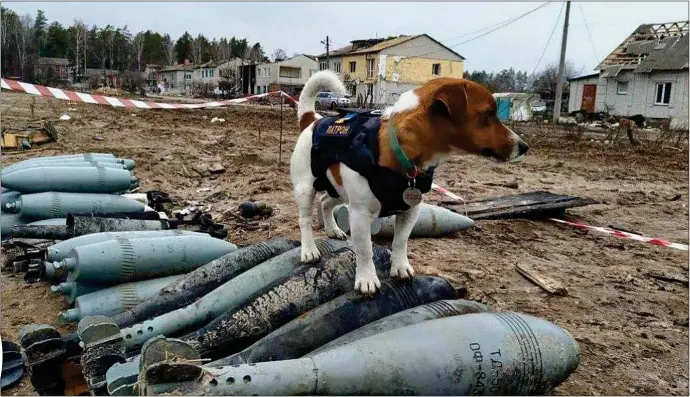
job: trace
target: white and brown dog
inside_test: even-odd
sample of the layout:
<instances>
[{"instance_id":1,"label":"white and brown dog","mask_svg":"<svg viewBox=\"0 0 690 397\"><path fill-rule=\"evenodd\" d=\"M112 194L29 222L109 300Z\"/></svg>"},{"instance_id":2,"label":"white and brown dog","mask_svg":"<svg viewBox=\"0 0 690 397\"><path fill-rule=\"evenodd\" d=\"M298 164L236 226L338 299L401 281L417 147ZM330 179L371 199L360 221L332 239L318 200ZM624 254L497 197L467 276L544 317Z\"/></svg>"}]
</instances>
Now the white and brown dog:
<instances>
[{"instance_id":1,"label":"white and brown dog","mask_svg":"<svg viewBox=\"0 0 690 397\"><path fill-rule=\"evenodd\" d=\"M459 78L436 78L416 89L403 93L394 105L383 111L379 133L379 165L403 174L407 172L392 149L387 124L393 123L400 146L408 159L420 170L437 165L456 153L473 153L504 162L517 159L527 151L528 146L520 137L502 124L497 117L497 105L490 92L479 84ZM355 289L365 294L373 294L381 286L372 260L371 221L381 211L381 204L373 194L365 178L344 164L336 163L328 168L327 177L340 196L336 199L325 195L321 202L325 232L330 238L346 239L346 234L335 224L333 208L342 201L348 204L352 240L356 256ZM320 257L312 232L312 211L315 192L310 155L314 122L322 116L315 114L316 95L321 91L330 91L341 95L347 91L335 73L322 71L313 75L304 86L298 105L298 119L301 132L291 159L290 169L295 199L299 209L299 223L301 234L301 262L314 262ZM401 279L411 278L415 274L407 258L407 241L419 214L419 204L396 216L392 249L391 277Z\"/></svg>"}]
</instances>

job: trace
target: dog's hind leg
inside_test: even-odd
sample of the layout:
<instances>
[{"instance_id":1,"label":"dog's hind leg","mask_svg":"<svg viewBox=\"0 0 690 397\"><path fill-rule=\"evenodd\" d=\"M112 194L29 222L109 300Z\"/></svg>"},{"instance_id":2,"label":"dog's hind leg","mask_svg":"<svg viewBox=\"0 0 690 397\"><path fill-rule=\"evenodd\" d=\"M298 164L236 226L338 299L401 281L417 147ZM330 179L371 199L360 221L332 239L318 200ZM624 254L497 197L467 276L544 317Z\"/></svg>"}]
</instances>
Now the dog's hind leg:
<instances>
[{"instance_id":1,"label":"dog's hind leg","mask_svg":"<svg viewBox=\"0 0 690 397\"><path fill-rule=\"evenodd\" d=\"M409 237L418 217L421 207L419 204L395 216L394 235L392 246L391 265L390 277L398 279L407 279L414 277L414 271L408 260L407 251L407 245Z\"/></svg>"},{"instance_id":2,"label":"dog's hind leg","mask_svg":"<svg viewBox=\"0 0 690 397\"><path fill-rule=\"evenodd\" d=\"M341 198L333 198L326 194L321 198L321 204L324 227L327 236L331 238L344 240L347 239L347 234L338 227L335 221L333 212L335 206L343 202Z\"/></svg>"}]
</instances>

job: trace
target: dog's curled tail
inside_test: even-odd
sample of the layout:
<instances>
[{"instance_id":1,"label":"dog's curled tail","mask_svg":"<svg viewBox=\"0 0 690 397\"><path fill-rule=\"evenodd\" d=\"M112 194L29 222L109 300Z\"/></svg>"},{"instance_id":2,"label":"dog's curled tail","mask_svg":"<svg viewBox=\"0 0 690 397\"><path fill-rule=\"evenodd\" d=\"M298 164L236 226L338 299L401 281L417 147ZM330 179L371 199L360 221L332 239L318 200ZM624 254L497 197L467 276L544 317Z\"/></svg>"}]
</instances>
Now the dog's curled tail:
<instances>
[{"instance_id":1,"label":"dog's curled tail","mask_svg":"<svg viewBox=\"0 0 690 397\"><path fill-rule=\"evenodd\" d=\"M324 91L329 91L339 95L345 95L347 92L344 85L335 73L325 70L316 73L307 81L301 93L298 104L298 117L300 132L310 125L316 119L315 110L315 103L318 93Z\"/></svg>"}]
</instances>

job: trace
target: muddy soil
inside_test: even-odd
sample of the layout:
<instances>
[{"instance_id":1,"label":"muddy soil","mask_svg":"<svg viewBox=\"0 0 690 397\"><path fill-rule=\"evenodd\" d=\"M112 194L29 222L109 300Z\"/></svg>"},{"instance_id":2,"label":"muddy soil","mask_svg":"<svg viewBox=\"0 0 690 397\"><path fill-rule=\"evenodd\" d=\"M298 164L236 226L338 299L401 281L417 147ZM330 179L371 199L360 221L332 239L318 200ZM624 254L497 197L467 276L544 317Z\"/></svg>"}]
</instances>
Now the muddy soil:
<instances>
[{"instance_id":1,"label":"muddy soil","mask_svg":"<svg viewBox=\"0 0 690 397\"><path fill-rule=\"evenodd\" d=\"M688 252L578 230L543 220L479 221L473 229L446 238L410 240L410 259L418 274L440 275L469 289L470 298L487 303L497 310L513 310L541 317L568 329L580 344L582 355L579 369L554 391L560 395L688 395L688 284L658 280L648 275L650 271L662 272L688 279ZM37 156L85 152L108 152L136 160L142 190L165 190L179 199L180 207L191 201L209 207L215 219L228 224L230 240L241 245L277 236L299 239L296 207L291 198L288 162L298 134L294 109L284 108L282 152L279 138L281 119L278 107L242 106L203 110L131 110L37 98L34 119L55 120L60 140L22 153L3 153L2 165ZM540 190L592 198L601 203L568 211L571 218L591 225L612 226L681 243L688 243L688 150L635 148L605 144L602 137L575 142L574 135L519 125L517 130L532 147L522 163L499 165L478 157L458 156L438 169L436 182L468 200ZM16 341L19 329L30 322L57 325L56 316L66 305L43 284L25 285L21 278L2 274L2 337ZM20 130L31 120L30 95L3 92L1 112L3 129ZM275 208L273 216L254 225L243 224L233 217L239 203L247 199L264 200ZM515 272L517 263L529 264L544 276L561 282L568 289L568 296L551 296ZM3 394L35 394L27 377ZM225 173L211 175L205 168L216 162L225 166ZM433 192L425 197L430 203L443 197ZM517 189L493 185L511 182L517 182ZM70 114L71 121L56 121L63 114ZM210 123L213 117L225 118L225 123ZM74 327L57 326L63 332ZM316 236L326 237L320 229Z\"/></svg>"}]
</instances>

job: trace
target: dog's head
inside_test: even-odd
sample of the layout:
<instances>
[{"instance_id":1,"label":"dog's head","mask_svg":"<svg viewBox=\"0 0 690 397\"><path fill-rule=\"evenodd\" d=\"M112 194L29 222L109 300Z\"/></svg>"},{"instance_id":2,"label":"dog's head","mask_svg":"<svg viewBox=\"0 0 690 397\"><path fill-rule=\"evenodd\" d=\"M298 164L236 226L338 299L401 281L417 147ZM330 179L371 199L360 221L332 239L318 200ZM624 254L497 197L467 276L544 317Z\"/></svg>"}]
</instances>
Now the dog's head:
<instances>
[{"instance_id":1,"label":"dog's head","mask_svg":"<svg viewBox=\"0 0 690 397\"><path fill-rule=\"evenodd\" d=\"M505 126L497 117L497 104L489 90L478 84L468 80L455 78L436 78L418 88L403 95L393 108L391 112L402 111L401 123L406 124L409 129L414 129L416 134L426 134L428 139L433 140L435 150L448 153L461 151L492 158L502 162L515 160L527 152L528 146L519 136Z\"/></svg>"}]
</instances>

